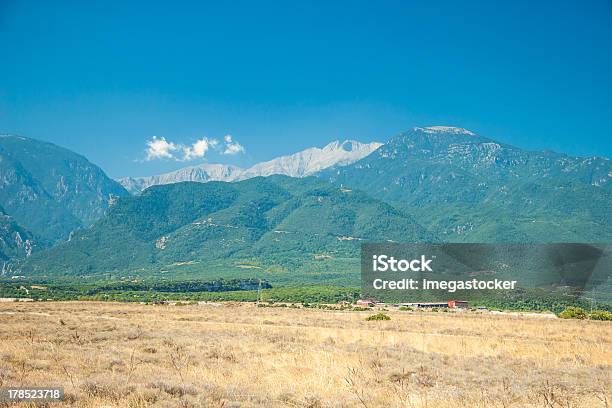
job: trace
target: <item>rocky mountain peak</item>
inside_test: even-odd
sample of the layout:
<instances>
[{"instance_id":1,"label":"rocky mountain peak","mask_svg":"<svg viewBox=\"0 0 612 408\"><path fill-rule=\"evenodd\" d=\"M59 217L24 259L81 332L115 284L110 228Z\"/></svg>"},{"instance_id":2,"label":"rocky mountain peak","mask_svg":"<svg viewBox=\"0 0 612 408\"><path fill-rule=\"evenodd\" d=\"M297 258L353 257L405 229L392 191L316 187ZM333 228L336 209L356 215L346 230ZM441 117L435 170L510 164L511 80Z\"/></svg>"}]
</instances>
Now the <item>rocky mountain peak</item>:
<instances>
[{"instance_id":1,"label":"rocky mountain peak","mask_svg":"<svg viewBox=\"0 0 612 408\"><path fill-rule=\"evenodd\" d=\"M365 157L383 144L378 142L364 143L353 140L335 140L322 148L316 147L309 148L291 155L281 156L274 159L256 164L248 169L222 164L204 164L187 167L165 174L147 177L130 177L117 180L129 191L136 194L153 185L167 184L185 181L207 182L212 181L238 181L260 176L283 175L294 177L305 177L334 166L344 166L355 162Z\"/></svg>"}]
</instances>

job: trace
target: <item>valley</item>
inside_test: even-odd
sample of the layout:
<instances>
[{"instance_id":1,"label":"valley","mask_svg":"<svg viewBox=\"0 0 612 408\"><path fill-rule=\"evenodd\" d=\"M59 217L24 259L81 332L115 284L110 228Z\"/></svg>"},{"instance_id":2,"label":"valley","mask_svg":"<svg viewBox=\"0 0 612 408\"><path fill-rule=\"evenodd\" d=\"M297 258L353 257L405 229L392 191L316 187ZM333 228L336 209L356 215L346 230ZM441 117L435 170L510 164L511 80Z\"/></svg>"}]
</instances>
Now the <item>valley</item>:
<instances>
[{"instance_id":1,"label":"valley","mask_svg":"<svg viewBox=\"0 0 612 408\"><path fill-rule=\"evenodd\" d=\"M218 1L0 1L0 258L0 408L612 408L612 1L377 1L228 2Z\"/></svg>"},{"instance_id":2,"label":"valley","mask_svg":"<svg viewBox=\"0 0 612 408\"><path fill-rule=\"evenodd\" d=\"M3 264L0 286L3 293L14 293L14 284L58 283L58 299L88 298L89 286L123 285L127 282L209 282L221 279L264 279L275 291L305 286L358 288L361 244L371 242L473 242L494 243L603 242L611 241L612 169L609 158L578 158L548 151L533 152L500 143L461 128L435 126L415 128L389 139L386 143L337 142L260 163L247 170L220 164L203 164L147 179L122 180L132 195L85 158L60 147L24 137L4 135L0 140L0 153L6 181L0 188L0 205L4 206L0 254ZM572 290L560 286L553 297L546 295L539 302L533 293L521 292L521 296L503 299L487 296L478 300L499 307L561 310L572 302ZM604 276L596 292L585 294L608 307L610 281ZM511 279L537 283L537 272L526 269ZM583 304L579 292L573 303Z\"/></svg>"}]
</instances>

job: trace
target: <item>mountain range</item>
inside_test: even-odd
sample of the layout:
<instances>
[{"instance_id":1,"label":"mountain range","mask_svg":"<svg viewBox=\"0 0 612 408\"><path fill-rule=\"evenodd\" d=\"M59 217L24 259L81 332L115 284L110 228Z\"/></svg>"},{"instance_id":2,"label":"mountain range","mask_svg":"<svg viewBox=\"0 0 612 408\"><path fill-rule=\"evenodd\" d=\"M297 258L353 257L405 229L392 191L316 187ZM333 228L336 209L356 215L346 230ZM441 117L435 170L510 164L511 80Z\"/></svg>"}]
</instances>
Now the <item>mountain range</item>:
<instances>
[{"instance_id":1,"label":"mountain range","mask_svg":"<svg viewBox=\"0 0 612 408\"><path fill-rule=\"evenodd\" d=\"M241 278L250 274L276 271L285 279L299 279L306 274L336 273L341 276L358 271L359 244L363 242L612 242L612 164L608 158L579 158L549 151L529 151L493 140L462 128L437 126L413 128L383 143L334 142L323 148L313 148L245 169L223 165L203 164L156 177L130 179L140 184L127 185L134 196L83 157L51 144L15 136L0 137L0 259L21 258L16 267L23 274L54 275L146 274L187 273Z\"/></svg>"},{"instance_id":2,"label":"mountain range","mask_svg":"<svg viewBox=\"0 0 612 408\"><path fill-rule=\"evenodd\" d=\"M14 135L0 135L0 206L18 225L33 234L39 245L44 247L68 238L71 231L89 226L103 215L111 198L128 195L124 188L105 174L100 168L91 163L85 158L69 150L49 143Z\"/></svg>"},{"instance_id":3,"label":"mountain range","mask_svg":"<svg viewBox=\"0 0 612 408\"><path fill-rule=\"evenodd\" d=\"M357 162L341 168L324 170L319 176L337 184L361 189L371 195L414 214L423 225L446 241L458 242L610 242L612 237L612 162L607 158L593 157L581 158L548 151L528 151L480 136L468 130L452 127L426 127L413 129L391 139L372 154Z\"/></svg>"},{"instance_id":4,"label":"mountain range","mask_svg":"<svg viewBox=\"0 0 612 408\"><path fill-rule=\"evenodd\" d=\"M211 182L205 183L185 182L149 187L141 195L122 198L112 205L107 215L90 228L75 232L69 241L33 255L26 260L21 269L25 274L76 275L98 275L106 273L120 273L126 276L146 272L162 273L186 266L208 276L221 265L244 274L253 269L282 271L295 279L301 279L296 274L306 266L315 271L328 272L329 263L347 258L357 260L361 241L403 241L426 242L435 240L434 236L419 225L411 216L361 192L335 186L315 177L297 178L275 175L236 182ZM345 272L359 264L354 262L343 266Z\"/></svg>"},{"instance_id":5,"label":"mountain range","mask_svg":"<svg viewBox=\"0 0 612 408\"><path fill-rule=\"evenodd\" d=\"M159 175L144 177L127 177L116 180L132 194L138 194L150 186L175 183L185 181L205 182L212 181L223 181L232 182L260 176L283 175L294 177L304 177L312 175L324 169L351 164L365 157L383 144L378 142L362 143L351 140L347 140L342 142L338 141L331 142L323 148L313 147L291 155L283 156L264 162L259 163L247 169L223 164L210 164L206 163L194 166L187 167L171 172Z\"/></svg>"}]
</instances>

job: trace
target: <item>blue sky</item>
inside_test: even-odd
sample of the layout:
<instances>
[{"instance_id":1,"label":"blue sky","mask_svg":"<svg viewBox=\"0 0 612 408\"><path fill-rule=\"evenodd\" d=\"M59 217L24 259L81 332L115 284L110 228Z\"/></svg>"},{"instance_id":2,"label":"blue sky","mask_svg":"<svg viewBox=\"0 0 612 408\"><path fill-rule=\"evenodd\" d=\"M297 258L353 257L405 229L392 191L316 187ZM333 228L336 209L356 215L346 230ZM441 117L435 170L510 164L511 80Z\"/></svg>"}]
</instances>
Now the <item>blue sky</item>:
<instances>
[{"instance_id":1,"label":"blue sky","mask_svg":"<svg viewBox=\"0 0 612 408\"><path fill-rule=\"evenodd\" d=\"M22 1L0 0L0 130L57 143L85 155L112 176L147 175L205 161L246 165L338 139L383 140L414 126L449 125L464 127L491 138L529 149L550 149L577 155L612 156L612 4L608 1L388 1L228 2ZM205 155L189 154L193 160L146 159L146 144L154 135L175 145L175 157L202 138L219 140L217 148L210 148ZM223 137L229 133L245 150L226 155Z\"/></svg>"}]
</instances>

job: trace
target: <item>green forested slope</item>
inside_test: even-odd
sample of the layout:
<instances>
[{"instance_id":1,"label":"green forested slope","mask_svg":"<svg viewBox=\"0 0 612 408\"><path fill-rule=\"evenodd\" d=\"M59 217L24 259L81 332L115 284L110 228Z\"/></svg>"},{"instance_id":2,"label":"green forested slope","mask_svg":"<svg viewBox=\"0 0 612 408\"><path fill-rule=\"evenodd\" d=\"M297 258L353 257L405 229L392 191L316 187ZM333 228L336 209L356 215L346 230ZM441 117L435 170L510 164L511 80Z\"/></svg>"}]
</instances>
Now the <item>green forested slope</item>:
<instances>
[{"instance_id":1,"label":"green forested slope","mask_svg":"<svg viewBox=\"0 0 612 408\"><path fill-rule=\"evenodd\" d=\"M360 192L336 187L315 178L295 179L283 176L273 176L265 178L260 177L240 182L180 183L149 188L141 196L120 198L108 211L108 215L88 229L76 232L68 241L31 257L20 267L26 274L69 275L162 271L186 264L207 274L215 264L247 264L244 268L283 269L299 269L316 260L324 263L346 258L356 259L359 255L359 244L364 241L431 241L435 238L405 213ZM354 270L356 261L349 263L339 262L334 268Z\"/></svg>"},{"instance_id":2,"label":"green forested slope","mask_svg":"<svg viewBox=\"0 0 612 408\"><path fill-rule=\"evenodd\" d=\"M82 156L53 144L19 136L9 135L0 135L0 204L18 223L32 232L42 244L49 244L67 239L71 231L77 228L89 226L103 215L112 197L128 195L127 191L116 182L105 175L103 171Z\"/></svg>"},{"instance_id":3,"label":"green forested slope","mask_svg":"<svg viewBox=\"0 0 612 408\"><path fill-rule=\"evenodd\" d=\"M392 139L369 156L351 165L322 172L320 176L340 185L358 188L377 198L409 211L418 217L419 222L447 241L467 242L610 242L612 238L612 165L608 158L578 158L547 151L527 151L482 137L461 129L440 130L433 128L416 128Z\"/></svg>"}]
</instances>

